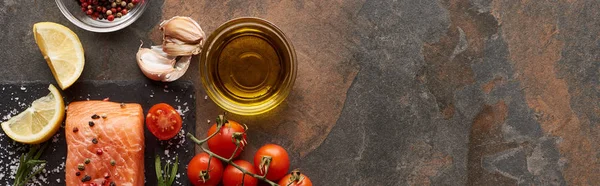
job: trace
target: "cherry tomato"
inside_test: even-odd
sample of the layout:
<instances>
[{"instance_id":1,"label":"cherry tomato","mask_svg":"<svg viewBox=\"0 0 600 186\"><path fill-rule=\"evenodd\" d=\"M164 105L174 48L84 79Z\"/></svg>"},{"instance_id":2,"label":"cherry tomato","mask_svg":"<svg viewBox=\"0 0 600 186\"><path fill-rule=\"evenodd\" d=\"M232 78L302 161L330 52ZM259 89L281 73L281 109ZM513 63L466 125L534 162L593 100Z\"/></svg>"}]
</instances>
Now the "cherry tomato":
<instances>
[{"instance_id":1,"label":"cherry tomato","mask_svg":"<svg viewBox=\"0 0 600 186\"><path fill-rule=\"evenodd\" d=\"M282 147L278 145L272 144L267 144L258 149L254 157L254 164L256 168L259 173L259 175L263 175L266 170L266 167L261 168L261 160L264 157L271 157L272 159L268 168L268 172L267 173L266 178L273 181L277 181L287 174L290 164L289 157L287 151Z\"/></svg>"},{"instance_id":2,"label":"cherry tomato","mask_svg":"<svg viewBox=\"0 0 600 186\"><path fill-rule=\"evenodd\" d=\"M281 179L278 184L281 186L312 186L312 182L311 181L307 176L303 174L298 171L292 171L292 172Z\"/></svg>"},{"instance_id":3,"label":"cherry tomato","mask_svg":"<svg viewBox=\"0 0 600 186\"><path fill-rule=\"evenodd\" d=\"M236 144L233 142L236 141L232 137L234 133L243 133L243 141L234 156L234 158L238 156L243 150L246 144L246 140L245 127L238 123L232 120L228 120L217 134L213 137L209 139L207 143L210 150L216 154L222 157L226 158L230 158L234 152L236 148ZM215 122L208 131L207 137L216 132L217 128L217 124Z\"/></svg>"},{"instance_id":4,"label":"cherry tomato","mask_svg":"<svg viewBox=\"0 0 600 186\"><path fill-rule=\"evenodd\" d=\"M252 176L243 174L240 170L231 165L228 165L225 169L223 175L223 186L235 186L242 185L242 177L243 179L243 185L246 186L255 186L258 184L258 180ZM250 162L243 160L237 160L233 162L241 167L251 173L256 174L256 171L254 167Z\"/></svg>"},{"instance_id":5,"label":"cherry tomato","mask_svg":"<svg viewBox=\"0 0 600 186\"><path fill-rule=\"evenodd\" d=\"M209 155L204 152L198 154L192 158L188 165L187 170L187 175L191 183L196 186L216 186L221 180L223 173L223 167L222 162L218 159L214 157L210 158L210 165L208 165L209 161ZM204 176L204 181L201 176L202 172L208 170L208 175Z\"/></svg>"},{"instance_id":6,"label":"cherry tomato","mask_svg":"<svg viewBox=\"0 0 600 186\"><path fill-rule=\"evenodd\" d=\"M167 140L172 138L179 133L182 127L182 119L178 112L171 106L165 103L160 103L151 107L146 117L146 124L149 131L160 140Z\"/></svg>"}]
</instances>

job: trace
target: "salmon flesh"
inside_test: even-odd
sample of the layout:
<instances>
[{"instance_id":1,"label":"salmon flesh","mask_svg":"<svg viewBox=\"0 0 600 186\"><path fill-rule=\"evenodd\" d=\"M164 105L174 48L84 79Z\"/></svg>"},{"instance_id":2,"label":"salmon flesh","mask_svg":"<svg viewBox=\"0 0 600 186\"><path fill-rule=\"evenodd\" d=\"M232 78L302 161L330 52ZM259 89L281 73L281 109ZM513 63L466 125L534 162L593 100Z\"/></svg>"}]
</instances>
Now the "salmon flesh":
<instances>
[{"instance_id":1,"label":"salmon flesh","mask_svg":"<svg viewBox=\"0 0 600 186\"><path fill-rule=\"evenodd\" d=\"M105 101L79 101L68 104L65 128L67 146L68 150L65 169L67 186L84 185L105 185L134 186L144 185L144 120L142 107L138 104L124 104Z\"/></svg>"}]
</instances>

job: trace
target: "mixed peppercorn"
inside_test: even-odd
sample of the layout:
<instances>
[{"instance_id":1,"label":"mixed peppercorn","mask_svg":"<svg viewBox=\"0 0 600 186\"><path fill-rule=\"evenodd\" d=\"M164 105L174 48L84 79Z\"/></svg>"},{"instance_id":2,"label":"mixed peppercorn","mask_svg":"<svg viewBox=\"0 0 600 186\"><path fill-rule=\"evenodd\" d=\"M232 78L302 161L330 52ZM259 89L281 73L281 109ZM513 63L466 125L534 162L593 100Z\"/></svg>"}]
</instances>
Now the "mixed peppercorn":
<instances>
[{"instance_id":1,"label":"mixed peppercorn","mask_svg":"<svg viewBox=\"0 0 600 186\"><path fill-rule=\"evenodd\" d=\"M115 18L119 18L126 15L132 9L139 3L144 0L76 0L79 4L83 12L90 16L95 20L97 19L101 20L105 19L112 22Z\"/></svg>"}]
</instances>

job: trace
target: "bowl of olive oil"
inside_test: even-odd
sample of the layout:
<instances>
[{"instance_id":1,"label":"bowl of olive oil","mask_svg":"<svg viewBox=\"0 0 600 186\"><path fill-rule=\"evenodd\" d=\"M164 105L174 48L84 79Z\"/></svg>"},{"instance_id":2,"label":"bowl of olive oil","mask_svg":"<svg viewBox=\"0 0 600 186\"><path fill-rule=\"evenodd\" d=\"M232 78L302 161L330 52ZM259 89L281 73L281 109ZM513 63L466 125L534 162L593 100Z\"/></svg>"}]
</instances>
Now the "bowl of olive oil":
<instances>
[{"instance_id":1,"label":"bowl of olive oil","mask_svg":"<svg viewBox=\"0 0 600 186\"><path fill-rule=\"evenodd\" d=\"M250 17L244 17L231 20L218 27L207 39L200 56L200 71L201 81L209 97L219 106L229 112L241 115L254 115L261 114L273 109L285 100L292 88L296 78L297 66L294 48L282 31L273 24L263 19Z\"/></svg>"}]
</instances>

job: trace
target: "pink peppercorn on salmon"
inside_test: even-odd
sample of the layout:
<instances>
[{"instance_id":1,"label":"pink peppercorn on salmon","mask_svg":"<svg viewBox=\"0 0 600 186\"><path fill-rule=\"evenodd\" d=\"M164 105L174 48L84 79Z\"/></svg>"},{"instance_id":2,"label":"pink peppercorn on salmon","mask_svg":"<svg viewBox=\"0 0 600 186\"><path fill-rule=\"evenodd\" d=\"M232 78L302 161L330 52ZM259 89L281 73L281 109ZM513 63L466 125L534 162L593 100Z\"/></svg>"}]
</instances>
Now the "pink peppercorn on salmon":
<instances>
[{"instance_id":1,"label":"pink peppercorn on salmon","mask_svg":"<svg viewBox=\"0 0 600 186\"><path fill-rule=\"evenodd\" d=\"M81 101L68 104L65 129L68 151L65 170L66 176L65 182L67 186L84 185L100 185L139 186L144 185L144 123L143 110L139 104L123 104L106 101Z\"/></svg>"}]
</instances>

